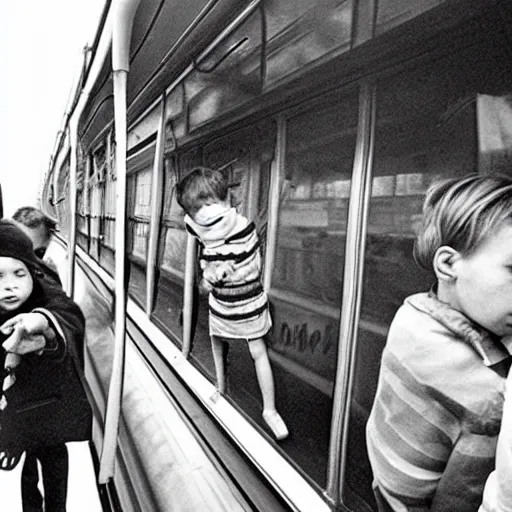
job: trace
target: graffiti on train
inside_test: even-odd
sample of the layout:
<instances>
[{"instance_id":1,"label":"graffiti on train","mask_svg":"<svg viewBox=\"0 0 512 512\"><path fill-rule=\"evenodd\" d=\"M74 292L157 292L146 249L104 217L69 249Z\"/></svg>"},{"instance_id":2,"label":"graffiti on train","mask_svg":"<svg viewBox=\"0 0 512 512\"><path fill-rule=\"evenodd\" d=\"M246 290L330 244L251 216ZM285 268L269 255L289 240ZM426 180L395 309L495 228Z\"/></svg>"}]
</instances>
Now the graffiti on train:
<instances>
[{"instance_id":1,"label":"graffiti on train","mask_svg":"<svg viewBox=\"0 0 512 512\"><path fill-rule=\"evenodd\" d=\"M274 338L274 344L292 348L300 352L320 353L325 356L331 351L335 345L336 337L336 333L333 325L329 324L325 325L324 329L311 329L307 322L290 325L286 322L282 322L278 333L276 332Z\"/></svg>"},{"instance_id":2,"label":"graffiti on train","mask_svg":"<svg viewBox=\"0 0 512 512\"><path fill-rule=\"evenodd\" d=\"M306 309L290 305L283 302L273 301L273 328L269 339L272 349L286 358L306 368L327 379L332 379L335 371L338 334L338 323L332 318L312 312Z\"/></svg>"}]
</instances>

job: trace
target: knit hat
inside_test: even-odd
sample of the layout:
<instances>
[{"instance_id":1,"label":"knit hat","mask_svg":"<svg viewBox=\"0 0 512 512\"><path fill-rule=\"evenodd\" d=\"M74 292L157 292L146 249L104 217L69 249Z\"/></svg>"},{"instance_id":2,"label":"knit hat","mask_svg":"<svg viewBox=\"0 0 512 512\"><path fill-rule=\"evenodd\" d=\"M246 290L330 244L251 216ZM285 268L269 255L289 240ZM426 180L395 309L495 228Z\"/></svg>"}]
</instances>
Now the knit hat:
<instances>
[{"instance_id":1,"label":"knit hat","mask_svg":"<svg viewBox=\"0 0 512 512\"><path fill-rule=\"evenodd\" d=\"M34 253L33 245L29 237L19 228L13 222L4 219L0 219L0 257L8 257L20 260L26 264L28 268L32 273L37 272L40 268L35 254Z\"/></svg>"}]
</instances>

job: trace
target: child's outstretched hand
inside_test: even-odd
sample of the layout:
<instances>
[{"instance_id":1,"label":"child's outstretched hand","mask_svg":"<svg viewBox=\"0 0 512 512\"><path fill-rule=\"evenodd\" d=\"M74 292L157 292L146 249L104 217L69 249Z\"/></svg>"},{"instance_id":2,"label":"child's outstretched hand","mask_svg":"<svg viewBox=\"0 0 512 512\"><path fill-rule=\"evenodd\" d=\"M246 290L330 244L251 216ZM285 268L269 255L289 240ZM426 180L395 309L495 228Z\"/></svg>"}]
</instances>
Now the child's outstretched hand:
<instances>
[{"instance_id":1,"label":"child's outstretched hand","mask_svg":"<svg viewBox=\"0 0 512 512\"><path fill-rule=\"evenodd\" d=\"M4 334L9 336L2 346L8 352L22 355L27 353L36 352L44 348L46 344L45 334L47 337L53 332L49 326L48 321L45 316L39 313L24 313L16 316L7 321L0 327L0 331Z\"/></svg>"}]
</instances>

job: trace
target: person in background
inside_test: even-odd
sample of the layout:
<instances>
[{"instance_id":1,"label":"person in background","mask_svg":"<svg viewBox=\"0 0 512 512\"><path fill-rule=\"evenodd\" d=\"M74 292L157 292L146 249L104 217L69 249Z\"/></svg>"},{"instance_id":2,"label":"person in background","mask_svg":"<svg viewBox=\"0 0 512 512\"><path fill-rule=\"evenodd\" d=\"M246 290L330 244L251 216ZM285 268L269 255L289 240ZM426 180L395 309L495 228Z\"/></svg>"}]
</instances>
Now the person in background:
<instances>
[{"instance_id":1,"label":"person in background","mask_svg":"<svg viewBox=\"0 0 512 512\"><path fill-rule=\"evenodd\" d=\"M26 206L17 209L12 217L19 227L31 240L34 247L34 254L43 262L41 266L44 276L60 286L62 285L55 263L45 254L54 234L57 230L57 222L40 210L31 206ZM27 450L22 472L21 487L24 512L42 510L43 498L38 487L39 475L37 457ZM67 460L67 447L63 444L56 456ZM54 451L59 450L55 447Z\"/></svg>"},{"instance_id":2,"label":"person in background","mask_svg":"<svg viewBox=\"0 0 512 512\"><path fill-rule=\"evenodd\" d=\"M246 340L255 365L256 374L263 401L263 418L277 439L281 440L288 436L287 427L275 407L274 381L264 337L272 327L267 296L261 284L261 259L259 239L254 224L238 213L229 203L227 181L221 171L200 167L192 170L177 186L178 202L186 213L185 220L187 230L198 239L202 247L200 262L202 273L202 287L209 292L209 326L218 390L222 395L225 391L224 343Z\"/></svg>"},{"instance_id":3,"label":"person in background","mask_svg":"<svg viewBox=\"0 0 512 512\"><path fill-rule=\"evenodd\" d=\"M367 426L367 447L374 478L374 488L380 511L449 512L477 512L481 501L485 482L494 465L497 439L502 417L506 376L510 363L511 345L504 338L512 333L512 181L511 177L471 175L461 179L452 179L433 184L425 199L422 225L415 244L415 259L422 268L433 268L438 282L429 292L416 294L407 298L392 321L383 353L377 391Z\"/></svg>"},{"instance_id":4,"label":"person in background","mask_svg":"<svg viewBox=\"0 0 512 512\"><path fill-rule=\"evenodd\" d=\"M0 403L1 417L0 444L0 469L9 470L15 467L25 449L41 460L44 494L44 507L41 503L34 507L24 501L23 510L62 512L66 511L68 458L65 442L91 440L91 410L79 376L83 360L82 350L85 322L80 308L58 287L43 278L40 263L34 253L31 241L12 221L0 220L0 339L2 346L0 353L0 369L3 385Z\"/></svg>"},{"instance_id":5,"label":"person in background","mask_svg":"<svg viewBox=\"0 0 512 512\"><path fill-rule=\"evenodd\" d=\"M49 216L39 209L31 206L25 206L16 210L12 218L31 240L34 247L34 251L37 257L41 259L48 268L42 267L45 275L59 284L61 284L56 265L47 254L47 250L54 233L58 231L57 225L57 221Z\"/></svg>"}]
</instances>

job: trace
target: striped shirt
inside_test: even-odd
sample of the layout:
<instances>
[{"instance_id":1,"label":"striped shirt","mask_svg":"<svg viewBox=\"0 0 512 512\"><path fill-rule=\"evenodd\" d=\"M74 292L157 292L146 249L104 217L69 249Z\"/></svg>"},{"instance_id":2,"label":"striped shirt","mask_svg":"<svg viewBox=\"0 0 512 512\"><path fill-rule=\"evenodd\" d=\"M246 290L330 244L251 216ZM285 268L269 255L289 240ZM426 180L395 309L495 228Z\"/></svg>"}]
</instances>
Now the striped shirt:
<instances>
[{"instance_id":1,"label":"striped shirt","mask_svg":"<svg viewBox=\"0 0 512 512\"><path fill-rule=\"evenodd\" d=\"M486 484L482 506L479 512L508 512L512 510L512 371L509 371L506 387L506 394L503 418L497 446L496 467L489 477Z\"/></svg>"},{"instance_id":2,"label":"striped shirt","mask_svg":"<svg viewBox=\"0 0 512 512\"><path fill-rule=\"evenodd\" d=\"M203 226L196 223L188 216L184 217L187 229L191 234L197 237L201 244L200 263L204 273L208 269L229 265L229 270L221 281L215 283L209 295L209 323L210 335L240 339L254 339L263 337L271 328L271 319L268 306L268 299L261 283L261 267L262 267L259 238L254 224L231 208L218 222L209 226Z\"/></svg>"},{"instance_id":3,"label":"striped shirt","mask_svg":"<svg viewBox=\"0 0 512 512\"><path fill-rule=\"evenodd\" d=\"M504 345L470 321L467 317L438 300L432 292L410 296L398 311L390 327L386 346L383 353L376 396L367 425L367 446L375 483L394 511L425 511L476 512L479 507L486 478L493 469L497 438L501 421L505 383L504 372L496 370L507 365L509 354Z\"/></svg>"}]
</instances>

